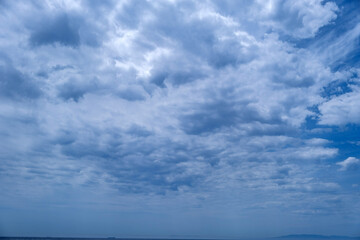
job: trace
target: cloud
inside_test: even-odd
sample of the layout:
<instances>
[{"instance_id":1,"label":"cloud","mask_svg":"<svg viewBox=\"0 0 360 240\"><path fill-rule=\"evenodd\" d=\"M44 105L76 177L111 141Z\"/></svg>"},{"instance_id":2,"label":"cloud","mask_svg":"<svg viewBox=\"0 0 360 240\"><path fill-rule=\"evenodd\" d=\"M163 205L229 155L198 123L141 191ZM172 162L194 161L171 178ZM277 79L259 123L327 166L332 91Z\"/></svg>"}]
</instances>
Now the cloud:
<instances>
[{"instance_id":1,"label":"cloud","mask_svg":"<svg viewBox=\"0 0 360 240\"><path fill-rule=\"evenodd\" d=\"M343 161L335 163L340 166L340 171L344 171L355 170L359 168L360 164L360 160L354 157L349 157Z\"/></svg>"},{"instance_id":2,"label":"cloud","mask_svg":"<svg viewBox=\"0 0 360 240\"><path fill-rule=\"evenodd\" d=\"M37 46L59 43L65 46L78 47L80 43L80 39L78 27L72 23L67 15L61 15L54 19L50 19L50 21L47 21L45 26L40 24L39 28L32 33L29 40L32 45Z\"/></svg>"},{"instance_id":3,"label":"cloud","mask_svg":"<svg viewBox=\"0 0 360 240\"><path fill-rule=\"evenodd\" d=\"M297 38L307 38L314 37L318 30L322 27L328 24L335 19L338 8L334 2L324 2L320 0L290 1L276 0L265 3L261 1L256 1L246 4L238 4L234 2L228 1L223 2L219 1L215 1L215 3L219 9L225 13L247 22L254 21L259 22L262 27L282 33ZM245 15L244 19L240 18Z\"/></svg>"},{"instance_id":4,"label":"cloud","mask_svg":"<svg viewBox=\"0 0 360 240\"><path fill-rule=\"evenodd\" d=\"M286 143L280 138L292 139L311 112L308 108L323 101L316 93L334 76L311 52L293 46L280 40L281 31L294 35L315 33L320 26L331 20L330 16L314 25L312 30L301 30L303 25L279 26L279 32L268 33L268 26L263 24L262 19L271 18L274 25L279 14L263 13L245 20L224 5L180 2L152 4L146 2L108 3L96 10L90 1L77 4L44 5L37 19L24 25L23 33L36 48L28 48L24 45L25 59L34 54L38 64L29 63L22 69L37 79L39 71L46 91L39 101L43 110L34 105L28 110L37 112L38 130L41 137L29 148L60 158L80 159L93 162L99 168L113 178L113 187L125 192L151 192L178 191L185 188L196 188L209 181L207 176L221 174L230 176L229 164L236 169L246 168L250 161L287 161L318 160L334 157L339 151L335 148L325 147L326 142L316 141L305 142L299 139ZM309 12L311 6L298 3L293 6L295 12L301 15L300 20L316 17ZM270 164L261 171L270 182L275 181L276 171L280 166ZM247 17L263 6L259 3L246 4ZM321 8L320 15L334 11L328 3L320 6L314 1L313 6ZM288 7L288 3L274 2L273 11L277 12ZM254 23L262 34L248 30ZM47 19L46 25L35 25L36 21ZM87 39L94 39L98 44L88 44ZM125 13L133 13L136 17L129 19ZM287 14L284 19L292 18L297 14ZM14 4L14 12L22 7ZM49 17L52 10L56 12L55 17ZM85 14L80 6L90 10ZM254 181L244 175L245 181ZM14 57L15 65L21 64ZM108 10L106 16L99 13ZM295 33L290 33L290 29L297 29ZM283 174L283 180L291 176Z\"/></svg>"},{"instance_id":5,"label":"cloud","mask_svg":"<svg viewBox=\"0 0 360 240\"><path fill-rule=\"evenodd\" d=\"M173 169L175 175L179 175L177 169L184 172L200 163L196 159L207 152L212 152L216 157L205 156L211 167L222 161L241 166L242 162L250 161L249 150L238 151L235 147L239 142L245 146L251 148L246 142L251 142L255 136L292 136L310 113L307 108L323 100L315 94L325 85L324 79L332 77L331 72L308 51L298 49L279 39L279 34L261 28L262 22L258 19L263 17L276 19L277 14L260 15L241 24L243 20L224 5L179 2L156 4L137 2L101 6L99 11L110 11L106 16L99 16L99 24L94 23L99 14L89 1L83 7L89 9L89 13L80 11L82 4L57 3L53 6L45 4L37 19L48 20L45 26L34 25L38 20L25 25L24 35L29 34L30 43L40 48L27 48L24 44L25 58L35 54L39 67L29 62L24 71L31 75L43 70L45 97L41 99L44 112L39 113L44 134L39 141L39 148L50 139L49 154L55 150L67 157L78 158L93 158L101 162L112 158L113 164L121 166L125 161L134 172L142 171L145 176L151 172L139 166L154 164L153 169ZM302 143L293 145L298 159L315 159L335 156L337 150L323 147L320 143ZM297 3L293 7L295 12L304 12L301 19L314 17L309 8L315 6L326 12L334 11L330 3L322 5L315 1L313 5ZM84 38L87 33L102 34L102 45L86 45ZM249 14L264 6L259 3L245 5ZM136 136L130 130L134 125L150 134ZM283 159L288 154L282 147L276 147L276 155ZM263 31L261 36L247 29L253 24L259 25L259 30ZM274 11L288 7L288 3L274 2ZM264 150L251 158L261 159L267 152L265 145ZM320 25L330 21L330 16L323 23L315 24L311 34L315 33ZM158 171L164 174L161 179L170 179L171 171ZM131 22L125 12L137 12ZM59 6L54 17L48 17L55 6ZM226 148L230 149L229 155L219 156ZM219 138L224 139L222 144L213 143ZM132 165L130 159L135 159L140 163ZM155 165L156 160L167 166ZM292 18L295 14L288 14L284 18ZM15 6L13 11L18 11L20 4ZM38 112L37 107L33 105L32 110ZM177 153L182 149L188 153ZM163 180L162 185L170 184ZM230 11L228 16L223 11Z\"/></svg>"},{"instance_id":6,"label":"cloud","mask_svg":"<svg viewBox=\"0 0 360 240\"><path fill-rule=\"evenodd\" d=\"M337 27L339 8L331 1L306 0L302 1L210 1L204 2L182 1L105 1L6 2L7 14L1 14L0 50L5 54L0 66L1 79L0 102L0 160L0 187L8 195L0 197L0 204L9 205L14 198L19 199L19 206L24 202L64 204L68 208L80 206L96 210L133 211L175 215L195 212L203 216L204 212L222 217L228 214L232 222L238 222L236 214L241 212L245 218L276 214L295 218L306 213L319 221L318 214L346 214L346 206L340 205L359 199L351 192L346 192L348 181L342 176L335 180L337 159L343 157L344 149L335 136L335 125L357 124L358 68L334 70L323 46L342 46L343 37L323 32L326 27ZM341 199L336 203L327 202L337 197Z\"/></svg>"},{"instance_id":7,"label":"cloud","mask_svg":"<svg viewBox=\"0 0 360 240\"><path fill-rule=\"evenodd\" d=\"M1 87L0 94L1 96L6 98L15 100L28 99L35 99L41 96L42 92L36 82L30 77L23 74L12 66L8 59L4 57L4 58L0 59L0 76L1 74L0 83Z\"/></svg>"},{"instance_id":8,"label":"cloud","mask_svg":"<svg viewBox=\"0 0 360 240\"><path fill-rule=\"evenodd\" d=\"M323 124L332 125L345 125L351 123L358 124L360 121L360 115L357 110L357 105L356 103L360 100L359 95L359 87L353 87L352 91L333 98L326 102L320 105L319 108L321 114L319 123Z\"/></svg>"},{"instance_id":9,"label":"cloud","mask_svg":"<svg viewBox=\"0 0 360 240\"><path fill-rule=\"evenodd\" d=\"M96 79L89 81L79 82L78 80L74 79L70 79L69 81L63 84L58 87L58 96L63 99L67 100L71 99L77 102L84 96L84 94L98 90L99 90L99 85L96 80Z\"/></svg>"},{"instance_id":10,"label":"cloud","mask_svg":"<svg viewBox=\"0 0 360 240\"><path fill-rule=\"evenodd\" d=\"M335 19L338 8L334 2L328 2L324 3L320 0L312 1L314 0L308 0L304 1L295 1L291 2L287 1L272 1L262 6L266 6L262 10L265 18L270 16L270 23L263 23L268 24L275 28L278 28L285 33L300 38L306 38L313 37L320 28Z\"/></svg>"}]
</instances>

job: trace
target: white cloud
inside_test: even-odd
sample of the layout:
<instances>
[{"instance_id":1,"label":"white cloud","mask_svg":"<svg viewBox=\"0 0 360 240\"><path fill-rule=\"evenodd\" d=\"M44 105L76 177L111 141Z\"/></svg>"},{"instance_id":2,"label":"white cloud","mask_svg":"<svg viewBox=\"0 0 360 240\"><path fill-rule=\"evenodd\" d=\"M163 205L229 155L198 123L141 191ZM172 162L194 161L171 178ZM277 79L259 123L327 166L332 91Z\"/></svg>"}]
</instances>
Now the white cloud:
<instances>
[{"instance_id":1,"label":"white cloud","mask_svg":"<svg viewBox=\"0 0 360 240\"><path fill-rule=\"evenodd\" d=\"M338 97L334 97L328 101L320 105L319 108L321 114L319 123L327 125L345 125L349 123L360 124L360 113L358 103L360 100L360 91L359 87L353 87L353 91L339 96Z\"/></svg>"},{"instance_id":2,"label":"white cloud","mask_svg":"<svg viewBox=\"0 0 360 240\"><path fill-rule=\"evenodd\" d=\"M261 15L254 11L252 15L263 20L262 24L281 31L298 38L305 38L314 37L318 29L335 19L338 8L335 3L331 2L322 3L324 2L321 0L302 0L290 1L274 0L265 2L260 0L261 1L257 1Z\"/></svg>"},{"instance_id":3,"label":"white cloud","mask_svg":"<svg viewBox=\"0 0 360 240\"><path fill-rule=\"evenodd\" d=\"M335 163L340 166L340 169L338 170L342 171L355 170L360 166L360 160L354 157L349 157L343 161Z\"/></svg>"}]
</instances>

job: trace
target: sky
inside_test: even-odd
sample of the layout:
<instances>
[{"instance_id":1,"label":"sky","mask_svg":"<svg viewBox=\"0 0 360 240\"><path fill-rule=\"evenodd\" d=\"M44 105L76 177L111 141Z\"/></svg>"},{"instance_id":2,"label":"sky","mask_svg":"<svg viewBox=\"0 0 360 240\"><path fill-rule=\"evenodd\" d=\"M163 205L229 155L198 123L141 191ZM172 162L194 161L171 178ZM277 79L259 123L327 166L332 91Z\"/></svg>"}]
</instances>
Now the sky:
<instances>
[{"instance_id":1,"label":"sky","mask_svg":"<svg viewBox=\"0 0 360 240\"><path fill-rule=\"evenodd\" d=\"M20 1L0 0L0 236L152 237L245 238L270 237L291 234L314 234L360 236L360 1L354 0L234 0L200 1L174 0L68 1L62 0Z\"/></svg>"}]
</instances>

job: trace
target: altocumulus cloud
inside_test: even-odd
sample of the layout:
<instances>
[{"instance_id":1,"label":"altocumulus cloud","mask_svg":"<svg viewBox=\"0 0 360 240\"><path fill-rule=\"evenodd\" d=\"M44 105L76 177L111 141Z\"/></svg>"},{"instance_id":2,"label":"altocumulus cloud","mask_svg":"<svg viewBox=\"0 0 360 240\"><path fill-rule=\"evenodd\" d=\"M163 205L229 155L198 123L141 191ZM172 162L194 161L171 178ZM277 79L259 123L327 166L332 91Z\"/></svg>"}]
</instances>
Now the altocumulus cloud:
<instances>
[{"instance_id":1,"label":"altocumulus cloud","mask_svg":"<svg viewBox=\"0 0 360 240\"><path fill-rule=\"evenodd\" d=\"M300 231L331 234L355 234L360 221L359 188L350 187L360 182L355 173L346 176L345 171L360 165L357 158L347 156L346 146L357 145L350 132L360 124L359 105L359 70L356 56L360 20L353 11L360 6L354 2L310 0L275 1L0 1L0 99L0 191L0 204L6 211L0 219L0 234L41 235L132 235L161 236L193 234L203 236L266 236ZM47 215L60 212L61 217L44 225L59 225L70 230L60 233L52 227L41 231ZM41 204L43 213L31 220L30 227L22 229L15 227L18 223L28 223L26 211L37 212ZM80 218L98 219L98 211L113 212L103 222L89 221L80 224ZM261 226L262 233L251 230ZM334 53L328 54L325 44ZM350 21L346 14L356 16ZM82 215L81 209L85 209L88 215Z\"/></svg>"}]
</instances>

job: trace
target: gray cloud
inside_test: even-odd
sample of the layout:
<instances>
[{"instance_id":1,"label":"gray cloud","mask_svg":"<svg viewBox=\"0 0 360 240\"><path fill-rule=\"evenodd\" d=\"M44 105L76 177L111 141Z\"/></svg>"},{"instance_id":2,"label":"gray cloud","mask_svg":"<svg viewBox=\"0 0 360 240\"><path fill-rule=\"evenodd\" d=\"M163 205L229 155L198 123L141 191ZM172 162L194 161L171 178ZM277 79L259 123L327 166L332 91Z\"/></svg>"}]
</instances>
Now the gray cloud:
<instances>
[{"instance_id":1,"label":"gray cloud","mask_svg":"<svg viewBox=\"0 0 360 240\"><path fill-rule=\"evenodd\" d=\"M17 100L26 99L35 99L39 97L42 93L41 89L35 81L31 77L27 76L16 69L12 65L7 58L2 58L4 59L0 59L1 63L0 68L0 84L1 86L0 95L6 98Z\"/></svg>"},{"instance_id":2,"label":"gray cloud","mask_svg":"<svg viewBox=\"0 0 360 240\"><path fill-rule=\"evenodd\" d=\"M70 21L68 16L66 14L58 16L54 19L44 19L46 26L41 25L38 30L35 30L31 35L29 40L32 45L37 46L58 43L67 46L74 47L78 47L80 43L80 38L78 26L75 25Z\"/></svg>"}]
</instances>

